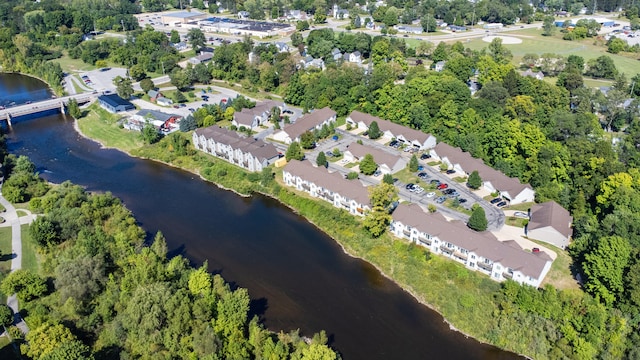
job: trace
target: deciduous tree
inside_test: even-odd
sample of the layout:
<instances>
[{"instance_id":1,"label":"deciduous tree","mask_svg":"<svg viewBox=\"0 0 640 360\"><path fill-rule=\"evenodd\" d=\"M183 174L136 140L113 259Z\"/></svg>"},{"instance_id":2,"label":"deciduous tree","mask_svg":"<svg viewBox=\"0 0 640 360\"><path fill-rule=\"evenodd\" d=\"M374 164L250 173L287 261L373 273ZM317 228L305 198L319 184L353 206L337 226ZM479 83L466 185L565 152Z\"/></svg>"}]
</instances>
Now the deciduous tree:
<instances>
[{"instance_id":1,"label":"deciduous tree","mask_svg":"<svg viewBox=\"0 0 640 360\"><path fill-rule=\"evenodd\" d=\"M301 160L304 158L304 154L298 142L292 142L289 146L286 152L285 156L287 161L289 161L293 159L297 160Z\"/></svg>"},{"instance_id":2,"label":"deciduous tree","mask_svg":"<svg viewBox=\"0 0 640 360\"><path fill-rule=\"evenodd\" d=\"M467 224L468 227L476 231L485 231L488 225L484 209L480 205L475 204L472 209L472 213Z\"/></svg>"},{"instance_id":3,"label":"deciduous tree","mask_svg":"<svg viewBox=\"0 0 640 360\"><path fill-rule=\"evenodd\" d=\"M479 189L482 184L482 180L477 170L474 170L469 176L468 180L467 181L467 185L472 189Z\"/></svg>"},{"instance_id":4,"label":"deciduous tree","mask_svg":"<svg viewBox=\"0 0 640 360\"><path fill-rule=\"evenodd\" d=\"M360 172L364 174L365 175L371 175L377 170L378 166L378 165L374 160L373 156L370 154L366 154L362 159L359 164Z\"/></svg>"}]
</instances>

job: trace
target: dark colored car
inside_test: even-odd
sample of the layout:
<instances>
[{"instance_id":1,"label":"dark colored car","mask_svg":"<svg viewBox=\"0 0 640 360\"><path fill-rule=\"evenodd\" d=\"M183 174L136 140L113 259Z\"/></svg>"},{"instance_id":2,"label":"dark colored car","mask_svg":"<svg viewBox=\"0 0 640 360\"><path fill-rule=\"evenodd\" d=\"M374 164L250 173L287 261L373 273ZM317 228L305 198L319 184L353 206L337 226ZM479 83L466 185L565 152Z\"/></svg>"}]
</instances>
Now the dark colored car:
<instances>
[{"instance_id":1,"label":"dark colored car","mask_svg":"<svg viewBox=\"0 0 640 360\"><path fill-rule=\"evenodd\" d=\"M422 160L424 160L432 157L431 156L430 154L422 154L420 158Z\"/></svg>"},{"instance_id":2,"label":"dark colored car","mask_svg":"<svg viewBox=\"0 0 640 360\"><path fill-rule=\"evenodd\" d=\"M458 199L459 203L463 204L461 203L466 203L467 201L468 200L464 198L460 198Z\"/></svg>"},{"instance_id":3,"label":"dark colored car","mask_svg":"<svg viewBox=\"0 0 640 360\"><path fill-rule=\"evenodd\" d=\"M432 179L430 182L430 184L435 185L440 185L440 181L436 179Z\"/></svg>"},{"instance_id":4,"label":"dark colored car","mask_svg":"<svg viewBox=\"0 0 640 360\"><path fill-rule=\"evenodd\" d=\"M407 184L405 187L408 191L409 190L413 189L414 186L416 186L412 183Z\"/></svg>"},{"instance_id":5,"label":"dark colored car","mask_svg":"<svg viewBox=\"0 0 640 360\"><path fill-rule=\"evenodd\" d=\"M507 202L503 201L502 201L497 204L495 205L498 207L503 207L507 205Z\"/></svg>"},{"instance_id":6,"label":"dark colored car","mask_svg":"<svg viewBox=\"0 0 640 360\"><path fill-rule=\"evenodd\" d=\"M453 174L457 171L450 169L446 171L446 174Z\"/></svg>"},{"instance_id":7,"label":"dark colored car","mask_svg":"<svg viewBox=\"0 0 640 360\"><path fill-rule=\"evenodd\" d=\"M495 198L491 200L490 203L492 204L496 204L502 201L502 199L500 198Z\"/></svg>"},{"instance_id":8,"label":"dark colored car","mask_svg":"<svg viewBox=\"0 0 640 360\"><path fill-rule=\"evenodd\" d=\"M422 172L417 175L417 176L422 179L425 179L429 177L428 174L424 173L426 172Z\"/></svg>"},{"instance_id":9,"label":"dark colored car","mask_svg":"<svg viewBox=\"0 0 640 360\"><path fill-rule=\"evenodd\" d=\"M393 147L397 145L398 145L398 141L394 141L396 140L392 141L389 143L389 146Z\"/></svg>"},{"instance_id":10,"label":"dark colored car","mask_svg":"<svg viewBox=\"0 0 640 360\"><path fill-rule=\"evenodd\" d=\"M398 182L400 180L397 178L393 178L393 182L394 184Z\"/></svg>"}]
</instances>

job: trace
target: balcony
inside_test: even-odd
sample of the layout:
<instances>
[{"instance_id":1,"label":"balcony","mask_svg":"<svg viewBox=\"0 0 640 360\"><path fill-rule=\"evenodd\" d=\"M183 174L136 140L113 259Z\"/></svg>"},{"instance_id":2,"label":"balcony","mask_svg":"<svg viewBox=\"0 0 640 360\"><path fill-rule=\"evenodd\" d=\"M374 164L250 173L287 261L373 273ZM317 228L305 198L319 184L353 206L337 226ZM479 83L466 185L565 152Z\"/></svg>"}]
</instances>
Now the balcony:
<instances>
[{"instance_id":1,"label":"balcony","mask_svg":"<svg viewBox=\"0 0 640 360\"><path fill-rule=\"evenodd\" d=\"M454 257L462 261L466 261L468 257L468 255L462 253L457 251L456 250L453 254Z\"/></svg>"},{"instance_id":2,"label":"balcony","mask_svg":"<svg viewBox=\"0 0 640 360\"><path fill-rule=\"evenodd\" d=\"M403 230L403 234L408 237L411 237L411 231L409 230L405 230L407 229Z\"/></svg>"},{"instance_id":3,"label":"balcony","mask_svg":"<svg viewBox=\"0 0 640 360\"><path fill-rule=\"evenodd\" d=\"M448 247L444 245L441 245L440 248L440 250L444 253L448 255L451 255L454 251L453 249Z\"/></svg>"},{"instance_id":4,"label":"balcony","mask_svg":"<svg viewBox=\"0 0 640 360\"><path fill-rule=\"evenodd\" d=\"M502 276L507 279L512 279L513 277L513 273L505 272L503 272Z\"/></svg>"},{"instance_id":5,"label":"balcony","mask_svg":"<svg viewBox=\"0 0 640 360\"><path fill-rule=\"evenodd\" d=\"M431 246L432 245L432 241L431 240L426 238L427 237L420 236L418 239L421 243L427 246Z\"/></svg>"},{"instance_id":6,"label":"balcony","mask_svg":"<svg viewBox=\"0 0 640 360\"><path fill-rule=\"evenodd\" d=\"M491 272L493 267L493 265L491 264L487 264L483 262L479 262L475 265L479 266L477 267L486 271Z\"/></svg>"}]
</instances>

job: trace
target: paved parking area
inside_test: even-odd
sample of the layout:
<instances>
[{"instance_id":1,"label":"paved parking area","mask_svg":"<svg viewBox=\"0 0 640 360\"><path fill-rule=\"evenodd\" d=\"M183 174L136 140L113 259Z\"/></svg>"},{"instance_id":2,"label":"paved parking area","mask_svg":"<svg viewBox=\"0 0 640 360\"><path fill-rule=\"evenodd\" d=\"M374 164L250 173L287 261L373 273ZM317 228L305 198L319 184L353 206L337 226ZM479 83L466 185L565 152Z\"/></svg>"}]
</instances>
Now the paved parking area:
<instances>
[{"instance_id":1,"label":"paved parking area","mask_svg":"<svg viewBox=\"0 0 640 360\"><path fill-rule=\"evenodd\" d=\"M83 75L88 77L91 83L86 85L95 90L100 91L114 91L116 87L113 83L113 79L118 76L125 77L127 76L127 68L107 68L107 70L101 70L99 69L80 73L81 79Z\"/></svg>"}]
</instances>

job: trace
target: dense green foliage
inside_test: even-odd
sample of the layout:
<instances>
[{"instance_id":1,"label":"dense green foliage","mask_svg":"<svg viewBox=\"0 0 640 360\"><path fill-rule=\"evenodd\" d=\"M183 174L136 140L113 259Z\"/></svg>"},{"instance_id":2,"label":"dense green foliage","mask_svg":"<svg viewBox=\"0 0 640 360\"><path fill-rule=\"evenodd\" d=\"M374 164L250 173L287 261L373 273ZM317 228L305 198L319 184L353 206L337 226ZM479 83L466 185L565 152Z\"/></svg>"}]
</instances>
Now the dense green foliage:
<instances>
[{"instance_id":1,"label":"dense green foliage","mask_svg":"<svg viewBox=\"0 0 640 360\"><path fill-rule=\"evenodd\" d=\"M165 240L159 232L150 246L144 246L145 232L137 226L135 220L116 198L109 194L88 194L80 187L65 182L30 203L33 210L45 212L35 223L50 223L55 234L55 241L38 242L43 256L42 269L52 277L55 289L48 289L45 279L27 270L14 271L1 284L2 293L18 293L28 314L26 320L31 329L20 350L32 359L110 359L116 357L227 359L231 358L336 359L336 354L326 346L326 336L317 336L308 344L295 332L277 335L267 331L254 319L249 318L249 295L245 289L231 290L219 275L211 276L206 269L206 264L199 269L190 268L187 260L179 256L168 258Z\"/></svg>"},{"instance_id":2,"label":"dense green foliage","mask_svg":"<svg viewBox=\"0 0 640 360\"><path fill-rule=\"evenodd\" d=\"M482 184L482 180L477 170L473 170L475 171L472 171L468 178L467 183L468 187L472 189L479 189Z\"/></svg>"},{"instance_id":3,"label":"dense green foliage","mask_svg":"<svg viewBox=\"0 0 640 360\"><path fill-rule=\"evenodd\" d=\"M472 229L476 231L486 231L488 223L487 222L486 215L484 209L476 204L474 204L471 215L468 221L467 226Z\"/></svg>"}]
</instances>

